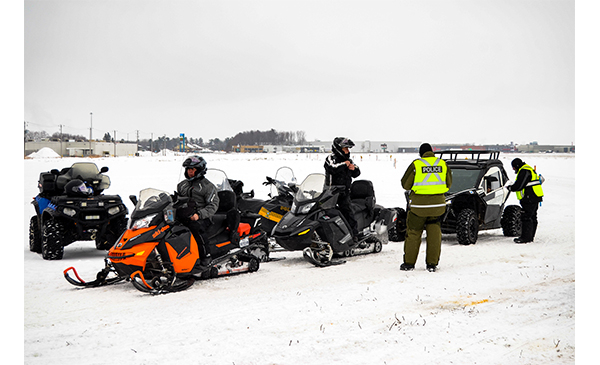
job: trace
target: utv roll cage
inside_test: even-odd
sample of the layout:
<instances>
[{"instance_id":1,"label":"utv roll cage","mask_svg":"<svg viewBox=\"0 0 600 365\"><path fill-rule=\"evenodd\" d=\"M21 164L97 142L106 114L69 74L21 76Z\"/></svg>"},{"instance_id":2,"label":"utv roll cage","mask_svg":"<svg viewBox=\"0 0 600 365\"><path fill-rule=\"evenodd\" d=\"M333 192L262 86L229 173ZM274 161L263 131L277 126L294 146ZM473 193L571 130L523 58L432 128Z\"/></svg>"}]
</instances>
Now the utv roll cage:
<instances>
[{"instance_id":1,"label":"utv roll cage","mask_svg":"<svg viewBox=\"0 0 600 365\"><path fill-rule=\"evenodd\" d=\"M446 150L442 151L434 152L438 157L446 161L453 161L462 162L477 163L485 161L493 160L497 160L500 154L500 151L482 150L475 151L461 150ZM447 159L443 155L448 155ZM459 156L464 157L459 160Z\"/></svg>"}]
</instances>

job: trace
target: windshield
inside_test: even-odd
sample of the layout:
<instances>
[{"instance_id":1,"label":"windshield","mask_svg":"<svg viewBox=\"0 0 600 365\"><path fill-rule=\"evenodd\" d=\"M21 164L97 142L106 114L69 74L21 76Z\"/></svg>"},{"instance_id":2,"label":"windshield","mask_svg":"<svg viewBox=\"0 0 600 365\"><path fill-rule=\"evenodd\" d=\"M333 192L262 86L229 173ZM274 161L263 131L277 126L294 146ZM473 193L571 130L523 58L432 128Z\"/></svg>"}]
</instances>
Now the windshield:
<instances>
[{"instance_id":1,"label":"windshield","mask_svg":"<svg viewBox=\"0 0 600 365\"><path fill-rule=\"evenodd\" d=\"M457 193L466 190L476 188L477 181L481 171L476 169L452 169L452 185L447 194Z\"/></svg>"},{"instance_id":2,"label":"windshield","mask_svg":"<svg viewBox=\"0 0 600 365\"><path fill-rule=\"evenodd\" d=\"M170 196L167 192L160 190L151 188L147 188L140 192L138 201L135 207L135 216L143 216L155 212L163 210L166 206L173 202Z\"/></svg>"},{"instance_id":3,"label":"windshield","mask_svg":"<svg viewBox=\"0 0 600 365\"><path fill-rule=\"evenodd\" d=\"M79 178L84 181L90 184L97 186L97 188L102 190L107 189L110 185L110 181L109 177L101 174L100 173L95 163L82 162L80 163L76 163L71 166L71 170L70 175L74 178Z\"/></svg>"},{"instance_id":4,"label":"windshield","mask_svg":"<svg viewBox=\"0 0 600 365\"><path fill-rule=\"evenodd\" d=\"M224 171L216 169L208 169L204 177L209 180L212 184L214 184L218 191L225 191L223 190L233 191L226 174Z\"/></svg>"},{"instance_id":5,"label":"windshield","mask_svg":"<svg viewBox=\"0 0 600 365\"><path fill-rule=\"evenodd\" d=\"M309 174L299 187L298 191L295 196L295 199L299 202L305 201L314 199L322 193L324 189L325 178L325 174Z\"/></svg>"},{"instance_id":6,"label":"windshield","mask_svg":"<svg viewBox=\"0 0 600 365\"><path fill-rule=\"evenodd\" d=\"M274 179L277 183L271 185L270 190L271 188L271 196L275 196L279 194L278 189L278 185L282 184L286 185L295 184L297 181L292 169L288 167L282 167L277 170Z\"/></svg>"}]
</instances>

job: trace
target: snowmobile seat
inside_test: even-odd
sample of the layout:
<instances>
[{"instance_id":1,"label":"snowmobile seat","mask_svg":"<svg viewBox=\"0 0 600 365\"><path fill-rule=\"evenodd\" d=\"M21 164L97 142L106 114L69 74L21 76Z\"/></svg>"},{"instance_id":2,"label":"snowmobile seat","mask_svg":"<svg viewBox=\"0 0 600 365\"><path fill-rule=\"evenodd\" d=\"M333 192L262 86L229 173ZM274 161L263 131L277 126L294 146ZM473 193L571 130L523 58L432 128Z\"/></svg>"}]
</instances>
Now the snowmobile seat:
<instances>
[{"instance_id":1,"label":"snowmobile seat","mask_svg":"<svg viewBox=\"0 0 600 365\"><path fill-rule=\"evenodd\" d=\"M213 215L212 220L213 224L209 227L206 233L209 238L213 238L227 230L228 227L237 229L240 223L240 214L237 210L237 202L235 192L228 190L218 191L219 201L219 206L216 213Z\"/></svg>"},{"instance_id":2,"label":"snowmobile seat","mask_svg":"<svg viewBox=\"0 0 600 365\"><path fill-rule=\"evenodd\" d=\"M375 197L373 185L371 181L367 180L357 180L352 183L350 193L353 208L356 214L361 211L367 211L371 215L373 211L375 204Z\"/></svg>"}]
</instances>

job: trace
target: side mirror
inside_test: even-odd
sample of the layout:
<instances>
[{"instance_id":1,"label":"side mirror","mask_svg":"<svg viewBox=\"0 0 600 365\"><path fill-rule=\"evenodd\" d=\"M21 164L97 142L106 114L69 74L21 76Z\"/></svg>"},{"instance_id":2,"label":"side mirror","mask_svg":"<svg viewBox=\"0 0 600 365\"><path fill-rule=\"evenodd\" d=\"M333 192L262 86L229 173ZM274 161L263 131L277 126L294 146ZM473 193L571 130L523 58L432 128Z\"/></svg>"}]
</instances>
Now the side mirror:
<instances>
[{"instance_id":1,"label":"side mirror","mask_svg":"<svg viewBox=\"0 0 600 365\"><path fill-rule=\"evenodd\" d=\"M137 205L138 201L137 197L134 195L130 195L129 198L131 202L135 205Z\"/></svg>"},{"instance_id":2,"label":"side mirror","mask_svg":"<svg viewBox=\"0 0 600 365\"><path fill-rule=\"evenodd\" d=\"M105 166L106 167L103 167L101 168L100 173L105 173L109 171L109 168Z\"/></svg>"}]
</instances>

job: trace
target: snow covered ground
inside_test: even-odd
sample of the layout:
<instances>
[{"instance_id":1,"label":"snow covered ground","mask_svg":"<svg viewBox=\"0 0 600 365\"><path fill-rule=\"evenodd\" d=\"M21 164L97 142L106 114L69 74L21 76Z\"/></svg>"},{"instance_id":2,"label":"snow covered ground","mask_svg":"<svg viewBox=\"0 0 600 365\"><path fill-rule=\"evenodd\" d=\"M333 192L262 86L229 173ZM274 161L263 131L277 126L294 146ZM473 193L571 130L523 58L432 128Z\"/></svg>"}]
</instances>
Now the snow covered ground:
<instances>
[{"instance_id":1,"label":"snow covered ground","mask_svg":"<svg viewBox=\"0 0 600 365\"><path fill-rule=\"evenodd\" d=\"M263 264L258 272L199 282L184 292L158 296L145 295L126 283L95 289L78 289L65 282L62 271L73 265L84 279L92 280L103 265L104 252L95 250L93 242L77 242L67 247L62 261L46 261L28 250L28 224L33 212L30 202L37 193L38 173L67 166L84 159L34 158L24 160L23 233L24 281L24 364L163 364L170 363L197 364L570 364L575 363L575 154L501 155L511 178L510 159L520 157L545 176L545 199L539 211L540 223L535 243L517 246L499 230L481 232L476 245L458 246L455 235L444 235L439 271L431 274L425 270L424 242L415 271L400 272L404 243L391 242L378 254L350 258L345 265L317 269L303 260L300 252L277 252L273 256L286 256L285 260ZM267 198L268 190L261 183L283 165L292 167L300 183L308 173L323 171L324 154L205 154L209 167L225 170L230 178L242 180L246 191L254 189L257 197ZM92 159L99 167L108 166L112 185L107 193L120 194L132 212L133 207L127 197L149 186L173 192L181 175L183 156L174 155ZM362 169L361 178L373 180L378 203L387 207L406 206L399 179L415 154L365 154L352 156ZM513 194L508 204L518 204Z\"/></svg>"}]
</instances>

